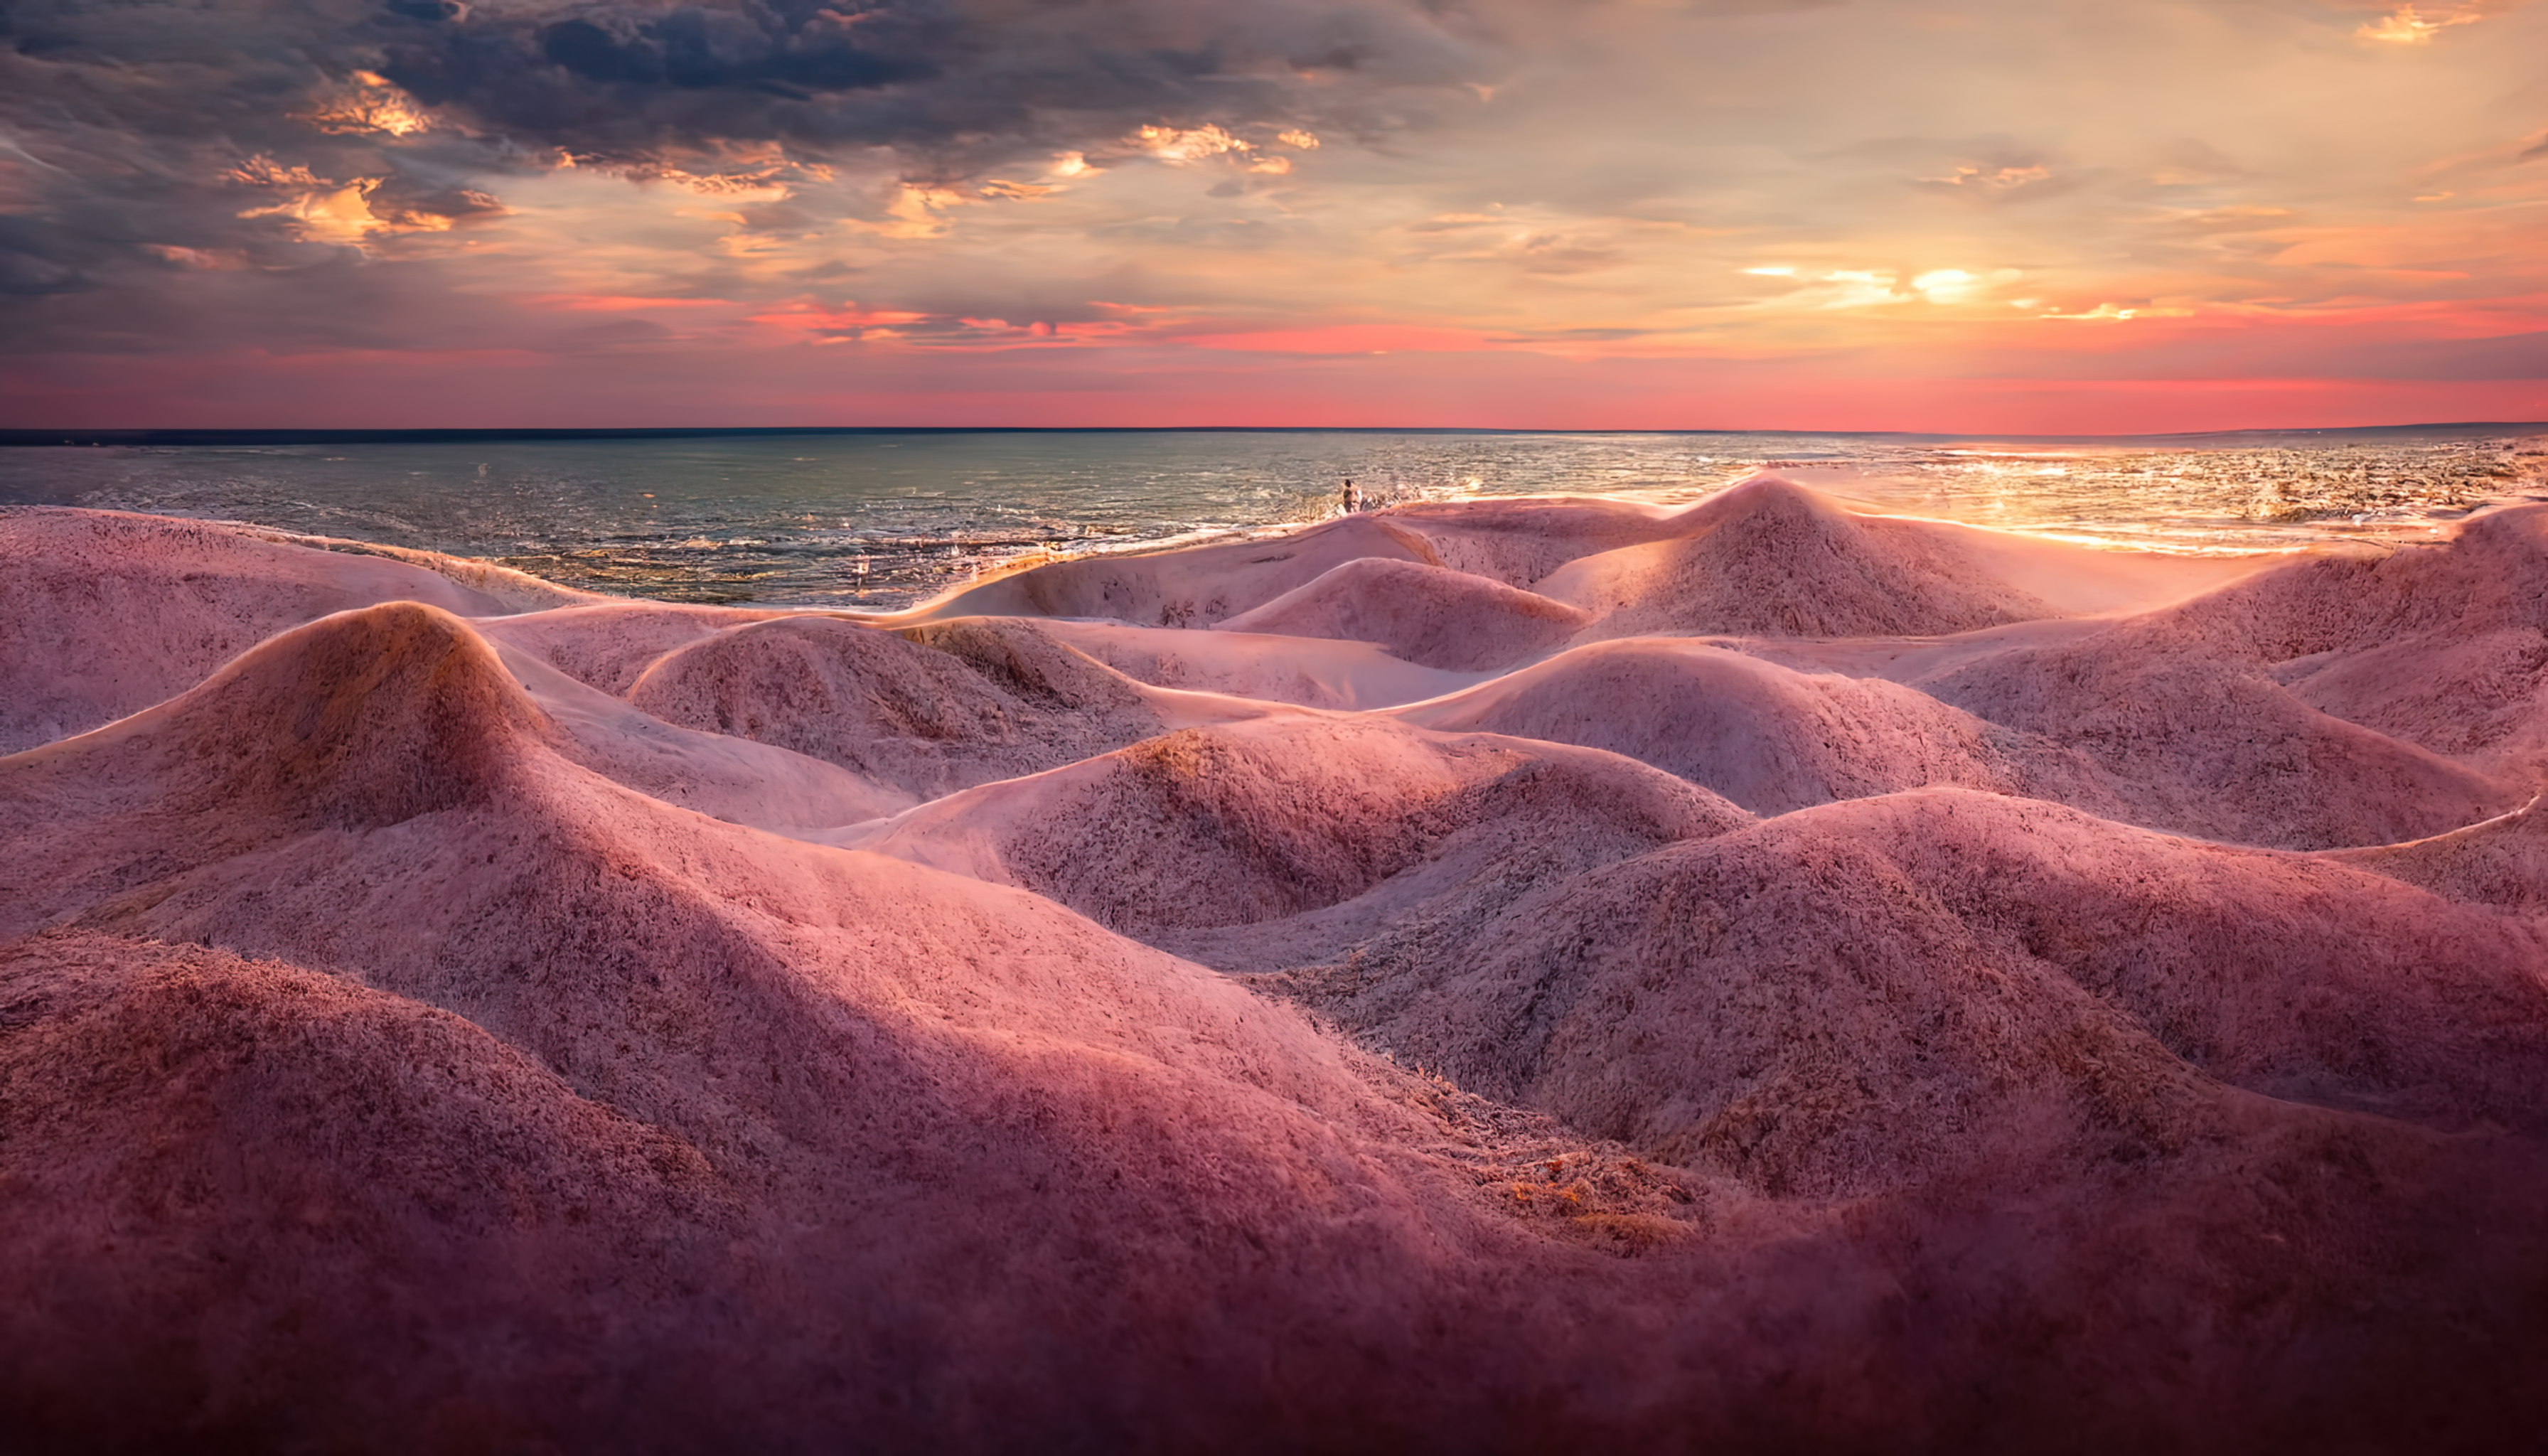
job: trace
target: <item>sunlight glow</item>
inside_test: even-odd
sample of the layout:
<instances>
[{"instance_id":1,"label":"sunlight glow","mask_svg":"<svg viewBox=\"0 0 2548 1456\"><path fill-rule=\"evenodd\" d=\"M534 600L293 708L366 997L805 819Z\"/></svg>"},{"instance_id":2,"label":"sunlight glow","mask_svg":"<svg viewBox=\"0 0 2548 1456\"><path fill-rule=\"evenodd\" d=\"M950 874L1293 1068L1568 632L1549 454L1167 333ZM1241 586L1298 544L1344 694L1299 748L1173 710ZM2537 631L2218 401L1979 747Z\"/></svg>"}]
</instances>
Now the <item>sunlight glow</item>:
<instances>
[{"instance_id":1,"label":"sunlight glow","mask_svg":"<svg viewBox=\"0 0 2548 1456\"><path fill-rule=\"evenodd\" d=\"M1962 301L1978 291L1980 280L1970 273L1956 269L1940 269L1918 275L1911 282L1911 288L1934 301L1948 303Z\"/></svg>"},{"instance_id":2,"label":"sunlight glow","mask_svg":"<svg viewBox=\"0 0 2548 1456\"><path fill-rule=\"evenodd\" d=\"M1243 153L1253 150L1252 145L1216 125L1208 124L1199 128L1187 130L1145 125L1136 134L1136 142L1155 157L1174 163L1184 163L1234 152Z\"/></svg>"},{"instance_id":3,"label":"sunlight glow","mask_svg":"<svg viewBox=\"0 0 2548 1456\"><path fill-rule=\"evenodd\" d=\"M2403 5L2394 13L2361 27L2355 34L2362 39L2390 44L2419 45L2428 43L2435 34L2447 27L2473 23L2483 17L2475 13L2450 14L2434 20L2424 17L2413 4Z\"/></svg>"},{"instance_id":4,"label":"sunlight glow","mask_svg":"<svg viewBox=\"0 0 2548 1456\"><path fill-rule=\"evenodd\" d=\"M352 74L350 85L322 99L318 106L301 117L322 132L333 134L383 133L400 138L430 129L433 119L395 84L370 71L357 71Z\"/></svg>"}]
</instances>

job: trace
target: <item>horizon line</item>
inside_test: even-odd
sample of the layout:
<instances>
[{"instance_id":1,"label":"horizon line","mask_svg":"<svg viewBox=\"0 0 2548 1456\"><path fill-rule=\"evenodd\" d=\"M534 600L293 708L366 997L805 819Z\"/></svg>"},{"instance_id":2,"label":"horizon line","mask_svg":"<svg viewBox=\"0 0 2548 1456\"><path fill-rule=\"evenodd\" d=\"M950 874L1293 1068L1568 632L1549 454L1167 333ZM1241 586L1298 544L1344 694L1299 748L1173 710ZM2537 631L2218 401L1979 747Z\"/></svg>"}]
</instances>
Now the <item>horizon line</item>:
<instances>
[{"instance_id":1,"label":"horizon line","mask_svg":"<svg viewBox=\"0 0 2548 1456\"><path fill-rule=\"evenodd\" d=\"M2217 430L2109 434L1813 429L1754 429L1734 427L1622 428L1473 426L1274 425L958 425L331 428L0 428L0 447L137 447L544 442L838 436L1012 434L1238 434L1766 436L2042 444L2232 440L2252 436L2357 436L2548 430L2548 421L2462 421L2341 426L2253 426Z\"/></svg>"}]
</instances>

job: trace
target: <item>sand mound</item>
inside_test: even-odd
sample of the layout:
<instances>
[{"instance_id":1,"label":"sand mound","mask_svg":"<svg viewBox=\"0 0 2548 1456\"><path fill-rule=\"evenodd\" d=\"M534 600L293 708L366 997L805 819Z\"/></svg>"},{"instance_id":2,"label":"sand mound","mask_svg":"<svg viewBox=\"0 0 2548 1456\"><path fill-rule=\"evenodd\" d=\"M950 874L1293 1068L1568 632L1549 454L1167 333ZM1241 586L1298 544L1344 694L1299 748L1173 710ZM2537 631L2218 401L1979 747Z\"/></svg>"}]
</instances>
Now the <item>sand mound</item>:
<instances>
[{"instance_id":1,"label":"sand mound","mask_svg":"<svg viewBox=\"0 0 2548 1456\"><path fill-rule=\"evenodd\" d=\"M670 725L560 672L519 649L500 646L498 653L542 714L547 745L567 760L656 799L734 823L786 832L849 824L909 808L917 796L836 765L772 745Z\"/></svg>"},{"instance_id":2,"label":"sand mound","mask_svg":"<svg viewBox=\"0 0 2548 1456\"><path fill-rule=\"evenodd\" d=\"M492 803L510 790L509 765L538 738L543 723L489 645L448 613L410 602L332 615L273 638L180 697L97 732L0 760L0 834L16 851L0 867L0 937L23 933L76 906L94 904L155 879L224 859L283 832L373 829L442 810ZM117 826L111 833L85 833L102 819Z\"/></svg>"},{"instance_id":3,"label":"sand mound","mask_svg":"<svg viewBox=\"0 0 2548 1456\"><path fill-rule=\"evenodd\" d=\"M1525 1102L1662 1158L1728 1169L1771 1189L1847 1193L1965 1168L1969 1159L2128 1161L2186 1149L2214 1113L2200 1084L2215 1078L2279 1098L2416 1117L2445 1127L2539 1122L2548 1114L2548 941L2540 927L2449 907L2395 882L2304 859L2180 842L2044 804L1930 789L1802 811L1733 834L1674 845L1534 896L1491 920L1475 916L1383 937L1346 962L1294 973L1293 992L1375 1040L1480 1090Z\"/></svg>"},{"instance_id":4,"label":"sand mound","mask_svg":"<svg viewBox=\"0 0 2548 1456\"><path fill-rule=\"evenodd\" d=\"M2305 705L2258 665L2224 654L2177 614L2130 618L2082 637L1977 655L1952 668L1911 678L1912 685L1985 720L2049 738L2095 761L2128 797L2130 817L2153 827L2251 844L2300 849L2382 844L2432 835L2504 812L2528 796L2506 781Z\"/></svg>"},{"instance_id":5,"label":"sand mound","mask_svg":"<svg viewBox=\"0 0 2548 1456\"><path fill-rule=\"evenodd\" d=\"M286 1432L356 1443L376 1434L358 1408L410 1413L402 1444L467 1445L535 1428L548 1380L590 1393L602 1337L597 1321L553 1316L628 1279L614 1314L660 1305L737 1232L740 1212L704 1157L680 1138L585 1098L539 1061L459 1017L333 976L204 949L69 933L0 952L0 1097L9 1109L8 1185L0 1195L0 1338L12 1366L0 1390L50 1399L12 1407L12 1445L148 1447L190 1428L195 1442L250 1444ZM459 1328L487 1341L475 1350L449 1348L439 1335ZM444 1404L472 1389L478 1410Z\"/></svg>"},{"instance_id":6,"label":"sand mound","mask_svg":"<svg viewBox=\"0 0 2548 1456\"><path fill-rule=\"evenodd\" d=\"M1132 683L1020 624L1002 629L943 623L920 634L962 650L941 651L878 629L827 617L787 617L734 627L674 650L652 664L628 690L633 705L669 723L770 744L845 767L926 798L965 785L1052 768L1158 732L1163 722Z\"/></svg>"},{"instance_id":7,"label":"sand mound","mask_svg":"<svg viewBox=\"0 0 2548 1456\"><path fill-rule=\"evenodd\" d=\"M2534 914L2548 912L2548 814L2536 798L2510 814L2432 838L2397 845L2328 852L2327 859L2423 887L2450 899L2491 904Z\"/></svg>"},{"instance_id":8,"label":"sand mound","mask_svg":"<svg viewBox=\"0 0 2548 1456\"><path fill-rule=\"evenodd\" d=\"M1118 673L1055 638L1037 623L1012 619L961 618L942 620L901 629L896 635L959 661L1001 692L1021 702L1051 711L1072 713L1095 719L1139 710L1150 698Z\"/></svg>"},{"instance_id":9,"label":"sand mound","mask_svg":"<svg viewBox=\"0 0 2548 1456\"><path fill-rule=\"evenodd\" d=\"M1592 621L1590 614L1564 603L1463 572L1416 563L1367 558L1340 565L1313 582L1219 624L1224 630L1370 642L1407 661L1451 671L1480 671L1504 665L1565 641Z\"/></svg>"},{"instance_id":10,"label":"sand mound","mask_svg":"<svg viewBox=\"0 0 2548 1456\"><path fill-rule=\"evenodd\" d=\"M2273 665L2273 675L2302 700L2327 713L2537 785L2548 781L2548 507L2529 506L2474 517L2443 545L2322 554L2185 606L2178 617L2226 652Z\"/></svg>"},{"instance_id":11,"label":"sand mound","mask_svg":"<svg viewBox=\"0 0 2548 1456\"><path fill-rule=\"evenodd\" d=\"M1363 514L1313 525L1276 539L1254 539L1148 553L1085 557L1044 564L968 588L898 618L912 622L977 615L1110 618L1137 625L1204 627L1261 604L1314 580L1344 562L1367 557L1431 562L1423 540L1392 525L1380 516Z\"/></svg>"},{"instance_id":12,"label":"sand mound","mask_svg":"<svg viewBox=\"0 0 2548 1456\"><path fill-rule=\"evenodd\" d=\"M1161 688L1323 709L1368 709L1413 702L1472 684L1486 675L1427 668L1391 655L1376 644L1222 630L1207 632L1102 623L1056 621L1040 624L1046 633L1138 682Z\"/></svg>"},{"instance_id":13,"label":"sand mound","mask_svg":"<svg viewBox=\"0 0 2548 1456\"><path fill-rule=\"evenodd\" d=\"M658 797L726 818L793 827L852 821L906 807L911 800L831 766L773 749L670 728L530 662L517 669L543 686L537 695L469 624L429 606L399 602L330 616L271 638L181 696L104 730L0 761L0 832L35 834L53 816L112 813L131 838L64 839L57 851L0 869L0 890L21 893L20 916L0 909L0 936L21 932L54 913L44 908L123 892L136 873L156 877L238 852L240 846L287 829L370 829L449 809L489 804L515 792L514 765L522 753L554 751ZM133 843L151 847L139 862L129 858Z\"/></svg>"},{"instance_id":14,"label":"sand mound","mask_svg":"<svg viewBox=\"0 0 2548 1456\"><path fill-rule=\"evenodd\" d=\"M1714 796L1611 757L1478 735L1456 738L1356 720L1280 718L1165 735L1054 773L953 796L839 841L1029 888L1134 936L1281 919L1360 896L1385 880L1457 850L1463 837L1499 820L1526 819L1532 836L1565 836L1572 851L1613 858L1749 821Z\"/></svg>"},{"instance_id":15,"label":"sand mound","mask_svg":"<svg viewBox=\"0 0 2548 1456\"><path fill-rule=\"evenodd\" d=\"M144 812L186 816L215 810L234 821L377 826L497 794L506 755L539 734L541 720L490 645L449 613L411 601L338 613L277 635L174 700L95 733L0 761L15 789L10 806L31 814L46 804L84 808L124 780L150 784L135 801ZM220 766L215 778L189 766Z\"/></svg>"},{"instance_id":16,"label":"sand mound","mask_svg":"<svg viewBox=\"0 0 2548 1456\"><path fill-rule=\"evenodd\" d=\"M1396 530L1422 541L1427 559L1447 568L1518 588L1529 587L1577 558L1654 540L1672 533L1673 512L1658 506L1599 499L1526 498L1413 503L1390 507L1380 518Z\"/></svg>"},{"instance_id":17,"label":"sand mound","mask_svg":"<svg viewBox=\"0 0 2548 1456\"><path fill-rule=\"evenodd\" d=\"M778 612L656 602L616 601L552 609L481 622L480 630L492 640L526 652L554 669L606 694L624 697L644 671L667 653L725 629L792 615Z\"/></svg>"},{"instance_id":18,"label":"sand mound","mask_svg":"<svg viewBox=\"0 0 2548 1456\"><path fill-rule=\"evenodd\" d=\"M2187 604L2177 614L2226 649L2270 662L2362 651L2442 632L2469 636L2509 627L2548 627L2548 504L2496 510L2467 519L2447 540L2435 544L2328 548Z\"/></svg>"},{"instance_id":19,"label":"sand mound","mask_svg":"<svg viewBox=\"0 0 2548 1456\"><path fill-rule=\"evenodd\" d=\"M417 600L463 615L508 611L502 600L407 563L277 543L218 524L99 511L49 508L0 512L0 557L11 565L0 577L0 754L89 730L172 696L273 633L344 609L393 600Z\"/></svg>"},{"instance_id":20,"label":"sand mound","mask_svg":"<svg viewBox=\"0 0 2548 1456\"><path fill-rule=\"evenodd\" d=\"M2548 781L2548 631L2522 624L2468 632L2442 631L2361 651L2277 665L2272 675L2308 706L2415 745L2534 783Z\"/></svg>"},{"instance_id":21,"label":"sand mound","mask_svg":"<svg viewBox=\"0 0 2548 1456\"><path fill-rule=\"evenodd\" d=\"M1899 636L1954 633L2057 613L2043 598L2010 585L1967 540L1978 533L1937 523L1853 516L1812 493L1773 476L1738 485L1673 517L1668 538L1580 558L1534 584L1534 591L1597 615L1596 636L1732 633L1837 637Z\"/></svg>"},{"instance_id":22,"label":"sand mound","mask_svg":"<svg viewBox=\"0 0 2548 1456\"><path fill-rule=\"evenodd\" d=\"M1488 732L1608 749L1702 785L1759 814L1779 814L1808 805L1934 784L1954 784L2113 809L2118 801L2086 760L2032 735L1990 724L1908 687L1882 681L1798 672L1705 643L1677 639L1637 639L1589 645L1451 696L1400 710L1400 719L1444 732Z\"/></svg>"}]
</instances>

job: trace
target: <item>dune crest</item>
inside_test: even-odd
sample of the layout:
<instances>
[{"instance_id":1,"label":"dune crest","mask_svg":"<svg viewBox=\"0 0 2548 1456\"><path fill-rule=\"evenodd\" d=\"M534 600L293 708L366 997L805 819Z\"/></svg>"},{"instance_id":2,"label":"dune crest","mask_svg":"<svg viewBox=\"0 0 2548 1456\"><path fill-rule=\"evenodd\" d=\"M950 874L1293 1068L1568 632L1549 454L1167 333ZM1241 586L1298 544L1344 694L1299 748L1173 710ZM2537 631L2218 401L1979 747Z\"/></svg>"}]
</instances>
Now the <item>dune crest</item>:
<instances>
[{"instance_id":1,"label":"dune crest","mask_svg":"<svg viewBox=\"0 0 2548 1456\"><path fill-rule=\"evenodd\" d=\"M1453 737L1359 720L1278 718L1206 729L1184 729L1034 778L961 794L861 829L841 841L1035 890L1128 934L1253 924L1338 904L1444 853L1450 843L1504 819L1522 818L1529 833L1567 832L1579 846L1608 830L1643 848L1692 835L1721 833L1748 818L1713 795L1606 756L1484 734ZM1548 811L1571 795L1591 813L1559 816Z\"/></svg>"},{"instance_id":2,"label":"dune crest","mask_svg":"<svg viewBox=\"0 0 2548 1456\"><path fill-rule=\"evenodd\" d=\"M1308 585L1217 624L1221 630L1369 641L1411 663L1453 671L1479 671L1498 667L1565 641L1592 621L1590 614L1568 604L1465 573L1434 566L1364 557L1335 568Z\"/></svg>"},{"instance_id":3,"label":"dune crest","mask_svg":"<svg viewBox=\"0 0 2548 1456\"><path fill-rule=\"evenodd\" d=\"M1397 711L1403 720L1441 730L1499 732L1615 751L1708 787L1757 813L1776 814L1818 803L1945 782L2082 804L2114 812L2121 802L2088 761L2045 739L1985 722L1917 690L1879 680L1797 672L1729 648L1679 638L1640 638L1591 644L1462 692Z\"/></svg>"},{"instance_id":4,"label":"dune crest","mask_svg":"<svg viewBox=\"0 0 2548 1456\"><path fill-rule=\"evenodd\" d=\"M630 703L665 722L769 744L836 764L924 796L1066 763L1157 732L1162 722L1134 685L1021 623L1007 630L1009 646L992 647L993 629L947 624L908 630L949 647L928 647L881 629L835 618L808 616L751 622L678 647L652 662L626 690Z\"/></svg>"},{"instance_id":5,"label":"dune crest","mask_svg":"<svg viewBox=\"0 0 2548 1456\"><path fill-rule=\"evenodd\" d=\"M1925 522L1855 516L1812 492L1772 476L1736 486L1672 517L1669 536L1577 559L1532 586L1539 592L1598 615L1597 635L1756 633L1820 637L1911 636L1952 633L2057 614L2052 606L1994 572L1987 557L1968 548L1963 529Z\"/></svg>"}]
</instances>

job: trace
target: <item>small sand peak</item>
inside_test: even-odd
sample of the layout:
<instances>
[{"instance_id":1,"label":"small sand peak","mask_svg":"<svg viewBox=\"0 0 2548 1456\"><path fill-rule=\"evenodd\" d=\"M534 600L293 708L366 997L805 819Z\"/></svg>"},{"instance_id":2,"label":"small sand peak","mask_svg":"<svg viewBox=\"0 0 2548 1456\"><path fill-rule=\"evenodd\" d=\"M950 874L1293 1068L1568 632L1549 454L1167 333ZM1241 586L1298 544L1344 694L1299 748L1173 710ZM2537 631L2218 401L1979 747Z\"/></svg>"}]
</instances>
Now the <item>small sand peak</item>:
<instances>
[{"instance_id":1,"label":"small sand peak","mask_svg":"<svg viewBox=\"0 0 2548 1456\"><path fill-rule=\"evenodd\" d=\"M178 801L219 800L239 816L276 815L352 826L385 824L482 799L498 791L509 756L547 733L546 721L491 646L458 616L421 602L391 602L332 614L271 637L179 697L102 730L26 755L17 760L53 774L87 763L152 761L171 776L155 790Z\"/></svg>"},{"instance_id":2,"label":"small sand peak","mask_svg":"<svg viewBox=\"0 0 2548 1456\"><path fill-rule=\"evenodd\" d=\"M983 781L1041 771L1149 736L1165 725L1138 687L1110 670L1028 626L1017 630L969 619L916 624L895 630L825 615L774 617L726 629L674 648L650 665L628 690L631 704L671 724L769 744L838 765L927 798Z\"/></svg>"},{"instance_id":3,"label":"small sand peak","mask_svg":"<svg viewBox=\"0 0 2548 1456\"><path fill-rule=\"evenodd\" d=\"M2060 614L2041 597L2010 583L1955 526L1858 516L1802 486L1765 475L1732 487L1671 518L1672 535L1579 559L1535 586L1535 590L1596 615L1587 637L1725 633L1804 637L1911 636L1953 633Z\"/></svg>"},{"instance_id":4,"label":"small sand peak","mask_svg":"<svg viewBox=\"0 0 2548 1456\"><path fill-rule=\"evenodd\" d=\"M1498 668L1566 640L1593 619L1580 607L1479 576L1413 561L1364 557L1343 564L1269 602L1216 624L1219 630L1371 642L1403 660L1427 667L1464 672Z\"/></svg>"}]
</instances>

